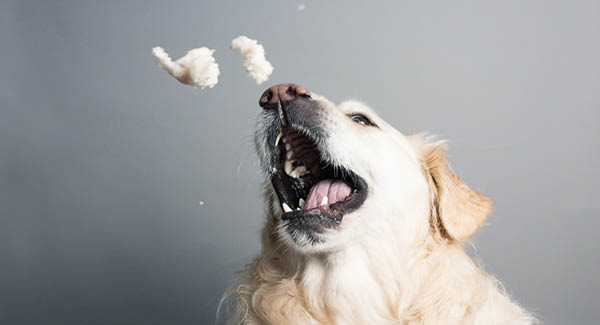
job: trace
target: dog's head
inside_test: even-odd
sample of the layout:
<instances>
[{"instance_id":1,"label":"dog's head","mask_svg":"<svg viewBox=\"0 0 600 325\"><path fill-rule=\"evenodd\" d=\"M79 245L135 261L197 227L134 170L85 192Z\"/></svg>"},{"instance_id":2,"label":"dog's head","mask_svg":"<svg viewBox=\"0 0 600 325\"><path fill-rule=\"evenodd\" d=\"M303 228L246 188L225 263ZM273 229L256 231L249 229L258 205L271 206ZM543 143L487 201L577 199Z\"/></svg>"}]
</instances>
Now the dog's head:
<instances>
[{"instance_id":1,"label":"dog's head","mask_svg":"<svg viewBox=\"0 0 600 325\"><path fill-rule=\"evenodd\" d=\"M427 144L418 137L407 137L389 125L365 105L357 101L346 101L337 105L320 96L311 93L303 87L295 84L281 84L268 89L261 97L259 103L263 109L257 125L255 141L261 164L267 177L267 198L270 202L269 212L275 220L277 237L301 252L321 252L340 248L354 241L379 236L392 232L399 237L406 236L410 233L430 233L449 240L464 240L473 234L491 210L491 201L472 191L446 168L444 143Z\"/></svg>"}]
</instances>

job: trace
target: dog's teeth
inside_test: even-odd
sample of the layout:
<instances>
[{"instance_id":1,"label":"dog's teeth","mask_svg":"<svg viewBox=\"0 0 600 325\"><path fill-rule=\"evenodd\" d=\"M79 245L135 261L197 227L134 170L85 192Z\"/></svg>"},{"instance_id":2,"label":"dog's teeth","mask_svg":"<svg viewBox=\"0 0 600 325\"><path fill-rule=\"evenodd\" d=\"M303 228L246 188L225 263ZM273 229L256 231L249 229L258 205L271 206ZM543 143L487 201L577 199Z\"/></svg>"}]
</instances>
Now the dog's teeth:
<instances>
[{"instance_id":1,"label":"dog's teeth","mask_svg":"<svg viewBox=\"0 0 600 325\"><path fill-rule=\"evenodd\" d=\"M297 171L298 175L302 175L307 171L306 167L302 165L302 166L297 167L294 171Z\"/></svg>"},{"instance_id":2,"label":"dog's teeth","mask_svg":"<svg viewBox=\"0 0 600 325\"><path fill-rule=\"evenodd\" d=\"M293 169L292 171L288 172L287 167L288 169L287 160L286 163L286 172L289 176L294 178L298 178L306 172L306 167L304 166L300 166ZM292 163L290 168L293 168L293 164Z\"/></svg>"},{"instance_id":3,"label":"dog's teeth","mask_svg":"<svg viewBox=\"0 0 600 325\"><path fill-rule=\"evenodd\" d=\"M296 210L299 211L301 210L300 207L297 207Z\"/></svg>"},{"instance_id":4,"label":"dog's teeth","mask_svg":"<svg viewBox=\"0 0 600 325\"><path fill-rule=\"evenodd\" d=\"M322 206L326 206L328 203L328 197L326 196L325 195L322 199L321 203L320 205Z\"/></svg>"},{"instance_id":5,"label":"dog's teeth","mask_svg":"<svg viewBox=\"0 0 600 325\"><path fill-rule=\"evenodd\" d=\"M298 204L300 208L304 208L305 204L305 200L301 198L299 200L299 204Z\"/></svg>"},{"instance_id":6,"label":"dog's teeth","mask_svg":"<svg viewBox=\"0 0 600 325\"><path fill-rule=\"evenodd\" d=\"M292 170L293 168L292 161L288 160L286 160L285 164L284 169L287 175L291 176Z\"/></svg>"},{"instance_id":7,"label":"dog's teeth","mask_svg":"<svg viewBox=\"0 0 600 325\"><path fill-rule=\"evenodd\" d=\"M288 160L291 159L292 155L293 155L293 151L291 150L286 152L286 157Z\"/></svg>"},{"instance_id":8,"label":"dog's teeth","mask_svg":"<svg viewBox=\"0 0 600 325\"><path fill-rule=\"evenodd\" d=\"M297 167L296 169L294 169L291 173L287 174L291 177L295 178L299 178L300 174L298 171Z\"/></svg>"},{"instance_id":9,"label":"dog's teeth","mask_svg":"<svg viewBox=\"0 0 600 325\"><path fill-rule=\"evenodd\" d=\"M290 151L291 147L291 146L288 142L287 144L284 140L286 151Z\"/></svg>"},{"instance_id":10,"label":"dog's teeth","mask_svg":"<svg viewBox=\"0 0 600 325\"><path fill-rule=\"evenodd\" d=\"M283 210L285 212L290 212L293 210L285 203L282 204Z\"/></svg>"},{"instance_id":11,"label":"dog's teeth","mask_svg":"<svg viewBox=\"0 0 600 325\"><path fill-rule=\"evenodd\" d=\"M280 140L282 136L282 132L281 132L277 135L275 143L275 147L277 147L278 143Z\"/></svg>"}]
</instances>

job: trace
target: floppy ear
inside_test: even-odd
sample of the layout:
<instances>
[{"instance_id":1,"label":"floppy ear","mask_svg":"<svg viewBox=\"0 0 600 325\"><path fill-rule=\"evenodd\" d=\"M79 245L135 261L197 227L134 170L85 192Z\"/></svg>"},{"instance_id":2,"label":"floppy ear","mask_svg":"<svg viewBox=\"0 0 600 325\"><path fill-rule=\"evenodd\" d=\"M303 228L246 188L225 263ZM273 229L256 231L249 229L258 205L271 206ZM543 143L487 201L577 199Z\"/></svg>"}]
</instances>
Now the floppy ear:
<instances>
[{"instance_id":1,"label":"floppy ear","mask_svg":"<svg viewBox=\"0 0 600 325\"><path fill-rule=\"evenodd\" d=\"M425 149L423 158L424 169L429 179L432 196L433 205L432 210L432 222L435 227L439 229L442 234L452 239L460 241L465 240L475 233L478 228L485 220L492 210L492 201L486 197L473 191L464 183L460 179L456 174L448 169L448 165L446 161L447 146L445 142L439 142L428 145Z\"/></svg>"}]
</instances>

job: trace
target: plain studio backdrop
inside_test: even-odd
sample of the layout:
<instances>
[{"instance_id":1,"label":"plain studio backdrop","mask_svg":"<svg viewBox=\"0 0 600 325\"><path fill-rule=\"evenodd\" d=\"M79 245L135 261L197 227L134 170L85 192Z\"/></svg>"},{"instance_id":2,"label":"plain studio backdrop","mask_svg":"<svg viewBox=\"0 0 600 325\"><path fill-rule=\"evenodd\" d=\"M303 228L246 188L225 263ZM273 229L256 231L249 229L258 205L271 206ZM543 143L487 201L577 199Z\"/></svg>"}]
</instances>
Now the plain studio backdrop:
<instances>
[{"instance_id":1,"label":"plain studio backdrop","mask_svg":"<svg viewBox=\"0 0 600 325\"><path fill-rule=\"evenodd\" d=\"M251 137L261 92L275 83L294 81L337 102L349 97L364 100L405 135L425 130L449 140L451 165L473 188L488 193L495 201L495 212L473 240L487 270L504 282L508 293L548 324L595 324L600 318L599 244L600 120L600 5L598 1L501 1L494 4L477 1L428 2L305 1L45 1L3 0L0 5L0 324L212 324L218 301L238 270L260 251L259 234L264 218L260 192L261 179ZM222 72L216 88L201 90L180 84L158 67L150 48L160 45L175 59L194 47L211 47ZM241 56L228 50L231 39L244 34L262 43L275 70L269 81L259 86L243 70Z\"/></svg>"}]
</instances>

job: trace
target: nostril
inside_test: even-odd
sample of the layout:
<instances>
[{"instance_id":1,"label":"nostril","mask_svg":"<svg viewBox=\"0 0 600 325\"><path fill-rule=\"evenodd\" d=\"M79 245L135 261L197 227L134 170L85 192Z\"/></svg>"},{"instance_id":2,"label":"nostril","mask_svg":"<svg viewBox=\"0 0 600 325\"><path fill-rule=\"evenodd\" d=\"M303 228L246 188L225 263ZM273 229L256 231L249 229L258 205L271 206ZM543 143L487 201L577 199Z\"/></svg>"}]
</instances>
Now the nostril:
<instances>
[{"instance_id":1,"label":"nostril","mask_svg":"<svg viewBox=\"0 0 600 325\"><path fill-rule=\"evenodd\" d=\"M270 87L270 89L266 90L263 94L259 100L259 106L263 107L270 102L273 97L273 91Z\"/></svg>"},{"instance_id":2,"label":"nostril","mask_svg":"<svg viewBox=\"0 0 600 325\"><path fill-rule=\"evenodd\" d=\"M286 87L285 92L288 95L293 98L296 94L295 95L295 90L293 86L291 85L290 85Z\"/></svg>"}]
</instances>

